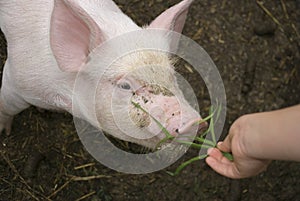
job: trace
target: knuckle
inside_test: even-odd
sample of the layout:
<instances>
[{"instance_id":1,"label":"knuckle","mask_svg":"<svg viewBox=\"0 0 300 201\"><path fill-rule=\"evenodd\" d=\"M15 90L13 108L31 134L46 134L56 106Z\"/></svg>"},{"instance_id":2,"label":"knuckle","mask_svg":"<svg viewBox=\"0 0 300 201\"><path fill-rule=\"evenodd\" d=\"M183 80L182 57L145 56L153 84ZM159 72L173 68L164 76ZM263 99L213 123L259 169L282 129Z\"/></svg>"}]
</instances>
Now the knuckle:
<instances>
[{"instance_id":1,"label":"knuckle","mask_svg":"<svg viewBox=\"0 0 300 201\"><path fill-rule=\"evenodd\" d=\"M231 138L231 139L234 138L233 143L235 155L242 157L249 155L249 151L247 147L248 143L247 136L251 135L251 132L253 132L253 124L255 124L255 116L252 114L248 114L240 117L235 121L230 130Z\"/></svg>"},{"instance_id":2,"label":"knuckle","mask_svg":"<svg viewBox=\"0 0 300 201\"><path fill-rule=\"evenodd\" d=\"M239 135L243 135L249 131L250 129L251 131L251 127L253 120L252 116L251 114L247 114L240 117L234 122L230 129L230 133L239 134Z\"/></svg>"}]
</instances>

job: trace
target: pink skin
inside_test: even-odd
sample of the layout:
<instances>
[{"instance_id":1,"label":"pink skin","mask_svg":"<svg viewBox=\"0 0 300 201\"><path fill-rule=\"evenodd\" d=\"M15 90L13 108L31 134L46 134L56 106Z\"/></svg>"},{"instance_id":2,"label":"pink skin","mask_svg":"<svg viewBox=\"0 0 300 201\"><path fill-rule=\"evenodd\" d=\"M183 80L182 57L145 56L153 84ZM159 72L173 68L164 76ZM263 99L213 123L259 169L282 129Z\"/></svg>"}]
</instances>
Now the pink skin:
<instances>
[{"instance_id":1,"label":"pink skin","mask_svg":"<svg viewBox=\"0 0 300 201\"><path fill-rule=\"evenodd\" d=\"M150 28L156 28L173 30L180 33L181 32L182 32L187 15L189 6L190 6L193 1L194 0L185 0L183 1L164 12L160 15L150 24Z\"/></svg>"},{"instance_id":2,"label":"pink skin","mask_svg":"<svg viewBox=\"0 0 300 201\"><path fill-rule=\"evenodd\" d=\"M75 2L71 0L67 3L63 1L59 0L54 0L54 8L51 21L50 39L52 50L61 70L65 71L74 72L78 71L82 65L77 65L86 63L87 58L89 54L93 49L105 41L104 37L99 27L93 19L79 6Z\"/></svg>"},{"instance_id":3,"label":"pink skin","mask_svg":"<svg viewBox=\"0 0 300 201\"><path fill-rule=\"evenodd\" d=\"M16 1L2 0L0 4L0 23L1 29L4 33L8 43L8 58L4 68L0 97L0 131L5 129L9 134L13 116L32 105L46 109L64 110L73 114L72 107L74 103L72 102L74 84L76 80L76 75L80 70L85 69L94 61L99 59L97 54L92 54L105 42L117 36L133 31L150 28L165 29L178 32L182 31L189 7L194 0L184 0L178 4L166 10L147 27L142 28L137 25L127 16L121 12L111 0L96 1L72 0L56 0L52 1L42 0L32 1L28 0ZM161 120L172 134L183 133L188 133L194 128L193 124L200 116L194 111L183 98L177 99L170 96L157 95L152 97L155 104L145 108L151 112L157 112L155 108L159 106L157 119ZM107 79L107 83L102 83L103 90L99 89L96 106L97 110L97 120L106 131L118 138L151 147L157 140L150 141L135 139L131 136L124 136L113 120L111 101L113 86ZM84 96L77 99L80 106L78 117L89 120L92 125L96 125L93 111L94 107L89 99ZM168 84L178 86L171 80L166 80L165 73L159 73L164 69L158 69L154 77L155 82L160 78ZM117 81L116 75L127 73L121 70L120 65L114 68L109 76L110 80ZM127 92L117 90L117 97L122 104L122 98ZM88 80L95 84L94 77L86 74ZM94 88L87 81L83 88ZM122 46L128 45L125 40ZM141 75L149 75L141 71ZM177 115L172 116L173 110ZM176 42L170 46L176 46Z\"/></svg>"},{"instance_id":4,"label":"pink skin","mask_svg":"<svg viewBox=\"0 0 300 201\"><path fill-rule=\"evenodd\" d=\"M220 174L230 178L237 179L254 176L266 170L272 160L288 160L300 162L300 148L299 144L300 134L300 126L299 122L300 116L300 105L290 107L273 111L249 114L239 117L232 125L227 136L223 142L219 142L217 148L208 149L208 156L206 159L207 164ZM233 156L234 160L230 161L222 155L221 151L226 152L231 152Z\"/></svg>"},{"instance_id":5,"label":"pink skin","mask_svg":"<svg viewBox=\"0 0 300 201\"><path fill-rule=\"evenodd\" d=\"M153 94L151 87L144 87L137 90L135 94L137 95L136 99L138 104L144 109L150 113L150 115L160 122L168 131L172 135L176 137L181 134L192 134L196 132L198 128L200 129L206 126L205 122L200 125L197 124L201 119L200 115L190 108L180 103L179 99L175 96L170 94L169 95L157 94ZM151 133L155 134L160 132L164 139L165 135L161 130L155 121L152 118L148 129Z\"/></svg>"},{"instance_id":6,"label":"pink skin","mask_svg":"<svg viewBox=\"0 0 300 201\"><path fill-rule=\"evenodd\" d=\"M98 113L97 117L102 129L109 133L113 133L116 138L132 142L151 148L155 148L160 141L166 137L166 135L152 118L147 114L149 113L163 125L169 132L172 136L191 136L196 133L198 129L205 127L206 123L198 125L195 122L201 119L200 114L191 107L189 105L187 101L183 99L182 95L177 87L175 87L178 95L176 96L169 92L158 93L160 89L155 91L150 87L154 85L145 84L139 80L136 79L132 76L128 75L122 77L118 76L117 81L111 80L110 84L106 79L100 84L97 93L102 94L102 98L97 101L97 110L102 112ZM144 112L132 104L131 101L140 105L146 112ZM105 103L111 104L109 105L103 103Z\"/></svg>"},{"instance_id":7,"label":"pink skin","mask_svg":"<svg viewBox=\"0 0 300 201\"><path fill-rule=\"evenodd\" d=\"M52 14L50 36L51 47L59 67L62 71L72 72L76 72L84 67L90 52L107 40L112 35L104 32L107 25L100 26L99 22L95 22L93 18L73 0L60 1L56 0L54 5L54 9ZM164 96L161 94L152 95L149 89L144 89L144 96L150 99L149 102L153 101L153 104L143 104L143 101L138 102L158 120L163 124L172 135L195 133L198 127L195 123L201 119L199 115L188 104L183 98L179 100L174 96ZM189 7L194 0L183 0L183 1L164 12L153 21L149 26L149 28L154 28L165 29L175 31L180 33L182 31L187 15ZM153 134L160 132L160 129L152 119L148 129ZM160 133L160 136L165 137L165 134ZM132 25L133 29L137 29L139 28ZM173 46L176 48L176 44L170 44ZM198 126L201 127L205 126L205 124Z\"/></svg>"}]
</instances>

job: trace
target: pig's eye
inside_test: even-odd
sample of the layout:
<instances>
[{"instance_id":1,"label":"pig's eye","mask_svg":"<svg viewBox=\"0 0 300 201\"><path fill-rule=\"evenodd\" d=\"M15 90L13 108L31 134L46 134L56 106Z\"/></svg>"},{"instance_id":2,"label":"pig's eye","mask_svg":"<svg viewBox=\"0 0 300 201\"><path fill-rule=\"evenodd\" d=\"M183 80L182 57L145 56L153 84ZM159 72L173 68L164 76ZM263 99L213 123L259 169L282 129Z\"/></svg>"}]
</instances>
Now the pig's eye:
<instances>
[{"instance_id":1,"label":"pig's eye","mask_svg":"<svg viewBox=\"0 0 300 201\"><path fill-rule=\"evenodd\" d=\"M126 82L121 82L123 83L118 84L118 87L125 90L130 90L131 88L130 84Z\"/></svg>"}]
</instances>

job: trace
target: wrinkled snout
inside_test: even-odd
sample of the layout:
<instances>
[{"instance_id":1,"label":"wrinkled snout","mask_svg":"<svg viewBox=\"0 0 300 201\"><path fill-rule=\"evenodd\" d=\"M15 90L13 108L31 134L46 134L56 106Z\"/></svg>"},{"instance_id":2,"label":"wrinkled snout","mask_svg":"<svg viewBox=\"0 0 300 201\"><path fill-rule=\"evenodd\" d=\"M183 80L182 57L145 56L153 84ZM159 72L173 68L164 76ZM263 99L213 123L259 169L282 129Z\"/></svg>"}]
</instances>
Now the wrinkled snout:
<instances>
[{"instance_id":1,"label":"wrinkled snout","mask_svg":"<svg viewBox=\"0 0 300 201\"><path fill-rule=\"evenodd\" d=\"M181 102L174 96L156 96L151 103L145 105L151 117L148 127L148 131L154 135L160 138L160 140L166 137L166 134L162 130L161 125L167 130L169 134L175 137L180 135L187 136L193 136L199 131L203 129L207 128L207 122L203 122L200 116L197 111L196 111L191 107L187 104Z\"/></svg>"},{"instance_id":2,"label":"wrinkled snout","mask_svg":"<svg viewBox=\"0 0 300 201\"><path fill-rule=\"evenodd\" d=\"M170 112L165 108L155 107L157 108L151 109L150 110L150 115L156 120L152 119L148 129L152 134L160 136L160 138L164 138L166 135L162 130L161 126L158 123L158 122L167 130L169 134L175 137L180 136L178 135L187 136L191 136L202 130L207 128L207 122L203 120L200 116L195 110L191 109L189 110L191 111L181 111L177 110L177 112ZM176 110L176 106L173 105L172 109Z\"/></svg>"},{"instance_id":3,"label":"wrinkled snout","mask_svg":"<svg viewBox=\"0 0 300 201\"><path fill-rule=\"evenodd\" d=\"M155 85L139 89L132 98L131 100L136 103L143 109L143 113L140 109L133 107L130 114L133 121L137 127L146 129L149 133L148 140L152 139L154 144L159 142L167 136L164 129L166 129L171 136L178 137L182 136L181 140L187 138L194 136L201 130L207 128L207 122L203 122L201 117L197 111L191 107L185 99L179 95L180 96L176 96L164 88Z\"/></svg>"}]
</instances>

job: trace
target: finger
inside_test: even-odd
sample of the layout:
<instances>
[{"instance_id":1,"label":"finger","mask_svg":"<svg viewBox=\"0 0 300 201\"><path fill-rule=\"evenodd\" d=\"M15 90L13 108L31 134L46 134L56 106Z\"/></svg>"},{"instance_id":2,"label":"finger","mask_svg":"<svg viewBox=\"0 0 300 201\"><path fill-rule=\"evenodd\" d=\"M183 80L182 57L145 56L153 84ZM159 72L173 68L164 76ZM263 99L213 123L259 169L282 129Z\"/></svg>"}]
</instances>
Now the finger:
<instances>
[{"instance_id":1,"label":"finger","mask_svg":"<svg viewBox=\"0 0 300 201\"><path fill-rule=\"evenodd\" d=\"M220 161L215 158L211 156L209 156L206 158L206 162L213 170L222 175L230 178L235 179L241 178L240 174L238 173L236 168L234 164L234 163L229 161L225 163Z\"/></svg>"},{"instance_id":2,"label":"finger","mask_svg":"<svg viewBox=\"0 0 300 201\"><path fill-rule=\"evenodd\" d=\"M223 155L219 149L215 148L210 148L207 153L208 155L214 158L221 163L228 164L231 162L232 161L230 161Z\"/></svg>"},{"instance_id":3,"label":"finger","mask_svg":"<svg viewBox=\"0 0 300 201\"><path fill-rule=\"evenodd\" d=\"M217 145L218 149L219 149L224 152L229 152L227 153L231 152L231 137L229 136L228 135L222 143L222 141L217 143Z\"/></svg>"},{"instance_id":4,"label":"finger","mask_svg":"<svg viewBox=\"0 0 300 201\"><path fill-rule=\"evenodd\" d=\"M224 176L231 178L241 178L241 176L239 172L234 163L230 161L223 155L219 149L215 148L212 148L208 150L208 155L209 155L206 159L207 164L218 173Z\"/></svg>"}]
</instances>

